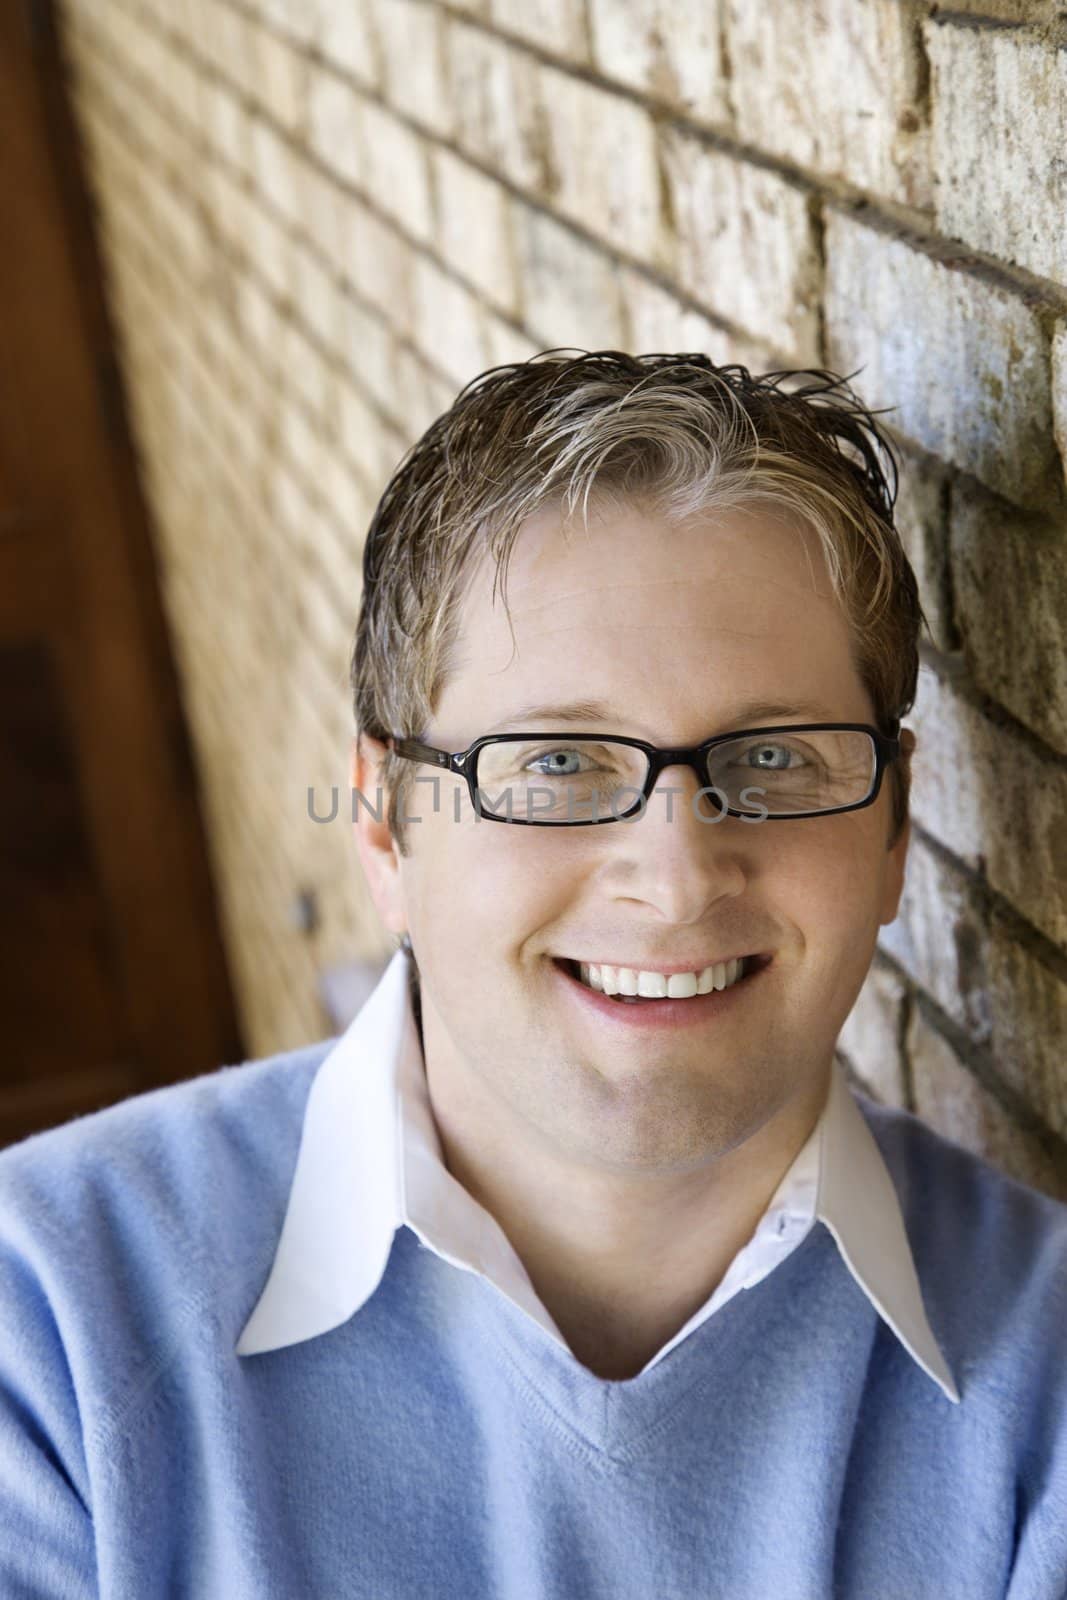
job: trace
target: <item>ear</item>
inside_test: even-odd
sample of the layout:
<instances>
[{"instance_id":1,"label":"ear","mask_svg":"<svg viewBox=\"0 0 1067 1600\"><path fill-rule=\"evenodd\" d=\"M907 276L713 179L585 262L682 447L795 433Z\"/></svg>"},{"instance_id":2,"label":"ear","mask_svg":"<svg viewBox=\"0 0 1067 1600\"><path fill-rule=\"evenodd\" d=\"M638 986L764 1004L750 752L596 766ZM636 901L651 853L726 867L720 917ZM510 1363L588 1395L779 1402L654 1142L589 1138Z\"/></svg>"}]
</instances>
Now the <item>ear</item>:
<instances>
[{"instance_id":1,"label":"ear","mask_svg":"<svg viewBox=\"0 0 1067 1600\"><path fill-rule=\"evenodd\" d=\"M886 925L894 921L897 915L904 884L907 854L910 842L910 809L897 839L889 849L886 864L880 925ZM912 729L902 729L900 735L902 751L901 760L910 772L910 758L917 742Z\"/></svg>"},{"instance_id":2,"label":"ear","mask_svg":"<svg viewBox=\"0 0 1067 1600\"><path fill-rule=\"evenodd\" d=\"M350 770L353 793L353 825L358 851L373 902L387 930L396 934L405 933L408 925L399 865L400 860L387 820L389 796L381 781L381 764L387 748L383 742L365 733L359 733L352 740Z\"/></svg>"}]
</instances>

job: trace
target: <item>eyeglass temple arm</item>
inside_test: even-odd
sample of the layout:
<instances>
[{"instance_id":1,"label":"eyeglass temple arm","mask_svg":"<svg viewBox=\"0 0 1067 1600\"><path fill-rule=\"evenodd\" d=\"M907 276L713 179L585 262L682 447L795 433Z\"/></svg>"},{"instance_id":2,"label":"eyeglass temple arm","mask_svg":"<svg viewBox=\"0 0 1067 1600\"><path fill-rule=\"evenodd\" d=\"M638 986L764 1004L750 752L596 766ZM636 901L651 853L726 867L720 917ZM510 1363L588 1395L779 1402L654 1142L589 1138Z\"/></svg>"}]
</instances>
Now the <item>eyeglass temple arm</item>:
<instances>
[{"instance_id":1,"label":"eyeglass temple arm","mask_svg":"<svg viewBox=\"0 0 1067 1600\"><path fill-rule=\"evenodd\" d=\"M425 744L418 740L399 738L390 735L389 743L395 755L453 770L453 757L448 753Z\"/></svg>"}]
</instances>

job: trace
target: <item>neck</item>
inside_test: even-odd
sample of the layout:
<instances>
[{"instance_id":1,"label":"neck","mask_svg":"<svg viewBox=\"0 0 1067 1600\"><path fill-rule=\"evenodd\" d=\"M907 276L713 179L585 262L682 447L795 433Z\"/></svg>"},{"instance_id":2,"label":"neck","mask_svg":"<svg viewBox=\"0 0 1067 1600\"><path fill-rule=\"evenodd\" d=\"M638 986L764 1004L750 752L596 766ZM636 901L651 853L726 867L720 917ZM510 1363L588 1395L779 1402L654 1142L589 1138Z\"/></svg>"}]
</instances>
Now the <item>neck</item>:
<instances>
[{"instance_id":1,"label":"neck","mask_svg":"<svg viewBox=\"0 0 1067 1600\"><path fill-rule=\"evenodd\" d=\"M817 1122L829 1089L829 1070L805 1093L794 1096L747 1139L694 1170L622 1172L583 1162L547 1144L469 1074L460 1077L437 1056L425 1063L432 1107L448 1170L499 1222L574 1356L598 1377L617 1380L635 1376L713 1293L739 1250L748 1241L780 1181Z\"/></svg>"}]
</instances>

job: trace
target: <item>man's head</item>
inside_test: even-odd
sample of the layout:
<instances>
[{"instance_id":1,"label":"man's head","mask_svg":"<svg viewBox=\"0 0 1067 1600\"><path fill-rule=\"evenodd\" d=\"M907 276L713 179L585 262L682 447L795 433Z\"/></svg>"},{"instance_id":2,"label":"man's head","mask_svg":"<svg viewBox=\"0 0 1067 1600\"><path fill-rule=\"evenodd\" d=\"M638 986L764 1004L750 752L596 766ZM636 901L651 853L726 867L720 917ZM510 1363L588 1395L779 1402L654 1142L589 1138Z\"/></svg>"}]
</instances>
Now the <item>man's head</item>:
<instances>
[{"instance_id":1,"label":"man's head","mask_svg":"<svg viewBox=\"0 0 1067 1600\"><path fill-rule=\"evenodd\" d=\"M914 577L892 524L892 502L874 446L893 458L870 416L832 373L754 377L696 356L631 357L610 351L575 359L553 356L483 374L413 448L389 483L367 538L364 596L352 661L357 722L353 781L372 802L379 783L390 798L385 822L361 813L358 842L372 892L387 927L409 932L419 972L425 1046L460 1094L491 1101L572 1158L634 1168L695 1165L739 1142L827 1071L834 1043L869 966L879 926L896 915L907 847L908 758L893 764L875 804L849 813L755 825L694 810L695 774L673 767L659 782L680 789L671 808L658 792L638 820L578 828L520 827L476 819L464 781L441 772L438 793L413 781L435 772L397 759L384 745L391 734L458 752L482 734L556 726L517 714L526 705L603 700L613 712L580 728L678 747L761 722L863 722L890 733L914 701L921 611ZM558 964L561 958L653 967L745 952L772 956L772 963L720 1019L670 1034L618 1028L589 1012ZM771 702L820 709L745 721L744 703ZM804 389L781 387L788 378L815 378Z\"/></svg>"}]
</instances>

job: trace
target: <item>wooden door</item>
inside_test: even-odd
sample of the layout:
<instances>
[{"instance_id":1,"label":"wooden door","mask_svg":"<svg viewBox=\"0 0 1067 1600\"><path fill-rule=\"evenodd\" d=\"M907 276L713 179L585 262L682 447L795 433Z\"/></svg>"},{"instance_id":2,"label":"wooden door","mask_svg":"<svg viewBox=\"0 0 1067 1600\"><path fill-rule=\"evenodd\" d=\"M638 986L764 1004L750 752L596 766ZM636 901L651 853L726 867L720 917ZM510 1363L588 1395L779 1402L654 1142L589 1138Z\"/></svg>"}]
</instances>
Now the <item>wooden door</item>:
<instances>
[{"instance_id":1,"label":"wooden door","mask_svg":"<svg viewBox=\"0 0 1067 1600\"><path fill-rule=\"evenodd\" d=\"M156 579L148 519L138 484L70 113L64 95L54 22L48 5L9 0L0 6L0 171L5 217L0 263L0 1028L0 1145L138 1092L244 1059L218 925L191 757Z\"/></svg>"}]
</instances>

